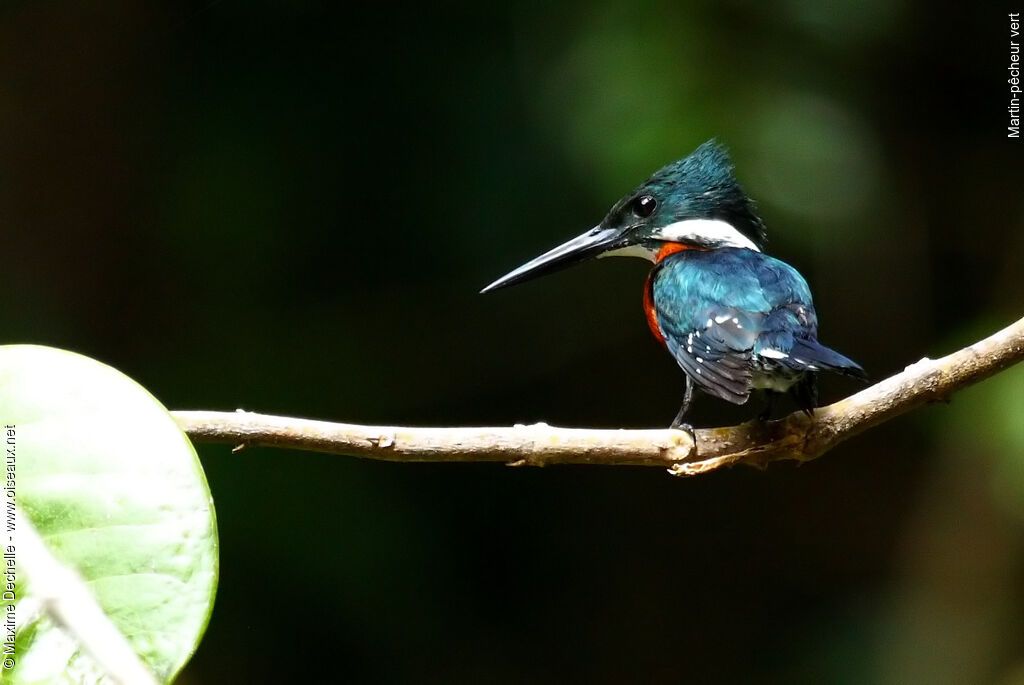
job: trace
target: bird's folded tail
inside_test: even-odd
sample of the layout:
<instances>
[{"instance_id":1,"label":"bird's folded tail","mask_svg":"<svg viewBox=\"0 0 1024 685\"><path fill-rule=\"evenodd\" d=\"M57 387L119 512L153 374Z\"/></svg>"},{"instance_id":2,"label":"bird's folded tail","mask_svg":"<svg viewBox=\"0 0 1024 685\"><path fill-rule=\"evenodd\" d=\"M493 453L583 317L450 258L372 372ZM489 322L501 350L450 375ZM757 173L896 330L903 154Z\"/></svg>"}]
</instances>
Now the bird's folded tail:
<instances>
[{"instance_id":1,"label":"bird's folded tail","mask_svg":"<svg viewBox=\"0 0 1024 685\"><path fill-rule=\"evenodd\" d=\"M865 381L869 380L867 374L862 367L852 360L812 339L804 339L796 338L792 347L789 351L789 360L802 365L809 365L821 370L838 373Z\"/></svg>"}]
</instances>

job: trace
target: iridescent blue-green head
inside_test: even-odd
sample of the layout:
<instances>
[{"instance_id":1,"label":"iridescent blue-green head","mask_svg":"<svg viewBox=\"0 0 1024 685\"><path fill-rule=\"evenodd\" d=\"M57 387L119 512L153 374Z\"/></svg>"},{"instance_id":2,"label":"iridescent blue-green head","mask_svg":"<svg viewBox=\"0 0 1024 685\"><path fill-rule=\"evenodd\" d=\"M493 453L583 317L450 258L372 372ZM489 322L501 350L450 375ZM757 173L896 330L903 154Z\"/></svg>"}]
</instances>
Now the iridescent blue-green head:
<instances>
[{"instance_id":1,"label":"iridescent blue-green head","mask_svg":"<svg viewBox=\"0 0 1024 685\"><path fill-rule=\"evenodd\" d=\"M714 140L709 140L684 159L668 164L618 201L599 224L589 231L557 247L516 269L486 287L483 293L550 273L592 257L615 256L635 256L655 261L664 248L714 249L724 247L735 247L761 251L766 241L765 227L756 213L754 203L736 182L726 150Z\"/></svg>"}]
</instances>

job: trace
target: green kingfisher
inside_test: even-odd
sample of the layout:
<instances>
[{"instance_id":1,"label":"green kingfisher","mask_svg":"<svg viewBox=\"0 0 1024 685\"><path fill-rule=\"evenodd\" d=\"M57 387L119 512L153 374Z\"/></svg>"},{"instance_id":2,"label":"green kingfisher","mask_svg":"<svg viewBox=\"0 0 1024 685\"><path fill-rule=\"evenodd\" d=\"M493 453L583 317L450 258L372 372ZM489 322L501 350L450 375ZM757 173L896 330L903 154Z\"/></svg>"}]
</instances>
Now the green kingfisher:
<instances>
[{"instance_id":1,"label":"green kingfisher","mask_svg":"<svg viewBox=\"0 0 1024 685\"><path fill-rule=\"evenodd\" d=\"M797 269L762 252L767 234L753 202L737 182L726 150L712 139L683 159L669 164L619 200L596 227L517 268L484 288L483 293L547 274L590 257L633 256L654 262L643 291L643 305L648 325L656 339L665 346L684 372L686 383L682 405L671 426L693 431L684 421L696 389L734 404L746 404L754 389L766 390L767 406L758 418L769 418L775 396L788 392L808 415L817 404L817 371L830 371L865 380L866 374L858 364L817 341L817 319L808 285Z\"/></svg>"}]
</instances>

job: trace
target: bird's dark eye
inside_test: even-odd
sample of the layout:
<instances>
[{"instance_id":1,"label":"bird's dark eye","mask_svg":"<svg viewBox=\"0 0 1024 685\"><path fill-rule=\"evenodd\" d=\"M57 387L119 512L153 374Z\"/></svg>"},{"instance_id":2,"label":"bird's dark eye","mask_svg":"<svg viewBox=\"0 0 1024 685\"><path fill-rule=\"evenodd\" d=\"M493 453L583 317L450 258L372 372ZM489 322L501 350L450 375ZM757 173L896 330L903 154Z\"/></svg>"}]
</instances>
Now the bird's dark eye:
<instances>
[{"instance_id":1,"label":"bird's dark eye","mask_svg":"<svg viewBox=\"0 0 1024 685\"><path fill-rule=\"evenodd\" d=\"M649 195L641 195L633 200L631 204L633 213L640 218L647 218L653 213L657 206L657 202L655 198Z\"/></svg>"}]
</instances>

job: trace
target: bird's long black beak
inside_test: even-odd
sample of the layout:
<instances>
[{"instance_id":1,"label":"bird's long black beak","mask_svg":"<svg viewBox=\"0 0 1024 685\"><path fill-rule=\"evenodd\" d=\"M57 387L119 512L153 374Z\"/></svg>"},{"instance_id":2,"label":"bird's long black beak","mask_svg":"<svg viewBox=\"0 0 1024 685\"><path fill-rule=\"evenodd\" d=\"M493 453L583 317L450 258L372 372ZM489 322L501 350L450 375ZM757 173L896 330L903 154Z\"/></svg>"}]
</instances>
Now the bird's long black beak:
<instances>
[{"instance_id":1,"label":"bird's long black beak","mask_svg":"<svg viewBox=\"0 0 1024 685\"><path fill-rule=\"evenodd\" d=\"M552 273L614 248L618 246L623 232L619 229L597 227L555 248L519 267L482 289L481 293L492 291Z\"/></svg>"}]
</instances>

